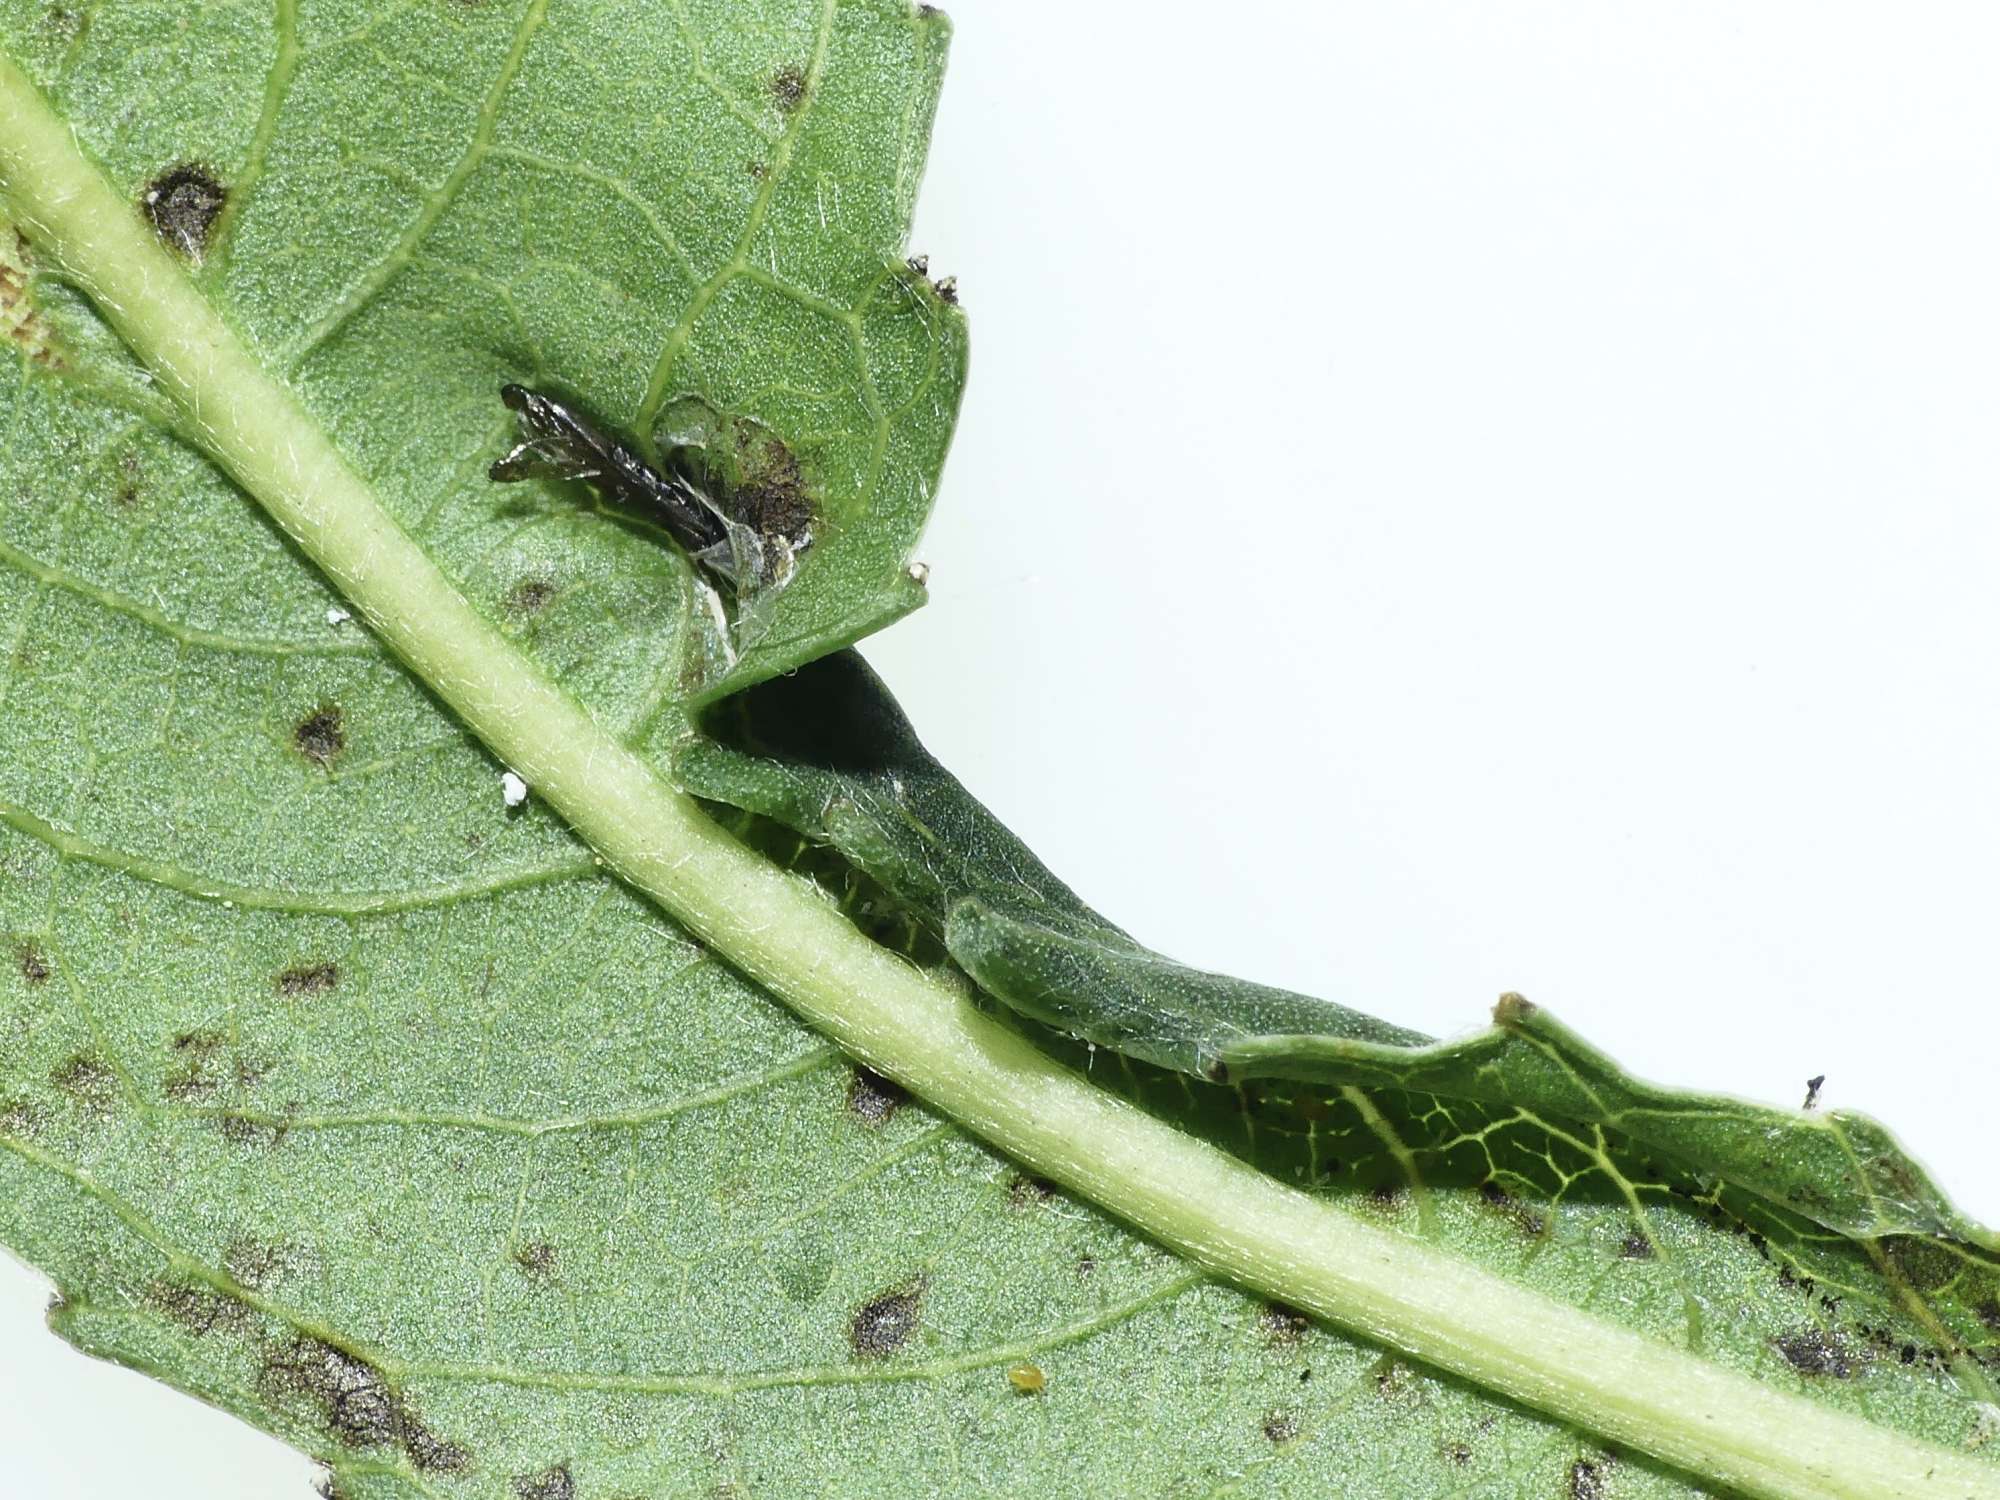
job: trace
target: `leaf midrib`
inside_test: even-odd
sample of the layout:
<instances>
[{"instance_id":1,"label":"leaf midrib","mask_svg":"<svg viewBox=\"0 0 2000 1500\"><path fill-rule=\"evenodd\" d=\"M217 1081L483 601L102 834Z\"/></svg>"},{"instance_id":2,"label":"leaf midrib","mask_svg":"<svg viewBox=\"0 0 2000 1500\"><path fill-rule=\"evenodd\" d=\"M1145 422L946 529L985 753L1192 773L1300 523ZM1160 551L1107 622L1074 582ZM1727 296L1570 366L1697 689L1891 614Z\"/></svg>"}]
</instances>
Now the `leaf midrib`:
<instances>
[{"instance_id":1,"label":"leaf midrib","mask_svg":"<svg viewBox=\"0 0 2000 1500\"><path fill-rule=\"evenodd\" d=\"M1097 1202L1204 1267L1569 1421L1755 1495L1870 1499L1943 1493L2000 1500L2000 1475L1960 1454L1873 1426L1658 1344L1297 1193L1088 1084L862 935L806 885L735 843L486 621L397 523L288 389L259 364L109 185L27 78L0 57L0 179L17 212L188 416L190 434L291 535L397 655L635 887L846 1049L1030 1168Z\"/></svg>"}]
</instances>

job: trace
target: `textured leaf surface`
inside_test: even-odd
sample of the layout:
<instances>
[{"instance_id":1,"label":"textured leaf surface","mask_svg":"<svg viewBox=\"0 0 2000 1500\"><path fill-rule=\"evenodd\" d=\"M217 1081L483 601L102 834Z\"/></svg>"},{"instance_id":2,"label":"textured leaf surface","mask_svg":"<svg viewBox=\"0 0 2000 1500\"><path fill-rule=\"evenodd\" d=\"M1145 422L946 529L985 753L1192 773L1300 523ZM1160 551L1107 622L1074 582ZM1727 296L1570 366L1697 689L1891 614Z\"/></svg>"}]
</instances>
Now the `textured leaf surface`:
<instances>
[{"instance_id":1,"label":"textured leaf surface","mask_svg":"<svg viewBox=\"0 0 2000 1500\"><path fill-rule=\"evenodd\" d=\"M597 864L537 802L508 813L491 757L354 623L319 578L192 445L82 297L46 281L11 299L0 567L0 933L0 1238L56 1277L64 1335L238 1411L330 1460L343 1496L583 1500L689 1494L1115 1493L1688 1495L1691 1481L1226 1287L1039 1182L842 1058ZM167 216L201 283L464 590L606 721L664 757L687 701L834 646L908 602L900 568L942 455L962 356L958 320L896 259L937 78L942 22L894 4L713 8L433 6L374 11L203 9L4 10L7 38L115 181L200 217L203 194L170 167L199 161L230 190L206 233ZM1100 1055L1094 1075L1359 1216L1866 1421L1962 1448L1986 1438L2000 1286L1984 1253L1927 1236L1858 1243L1589 1130L1568 1135L1517 1111L1399 1091L1218 1089ZM644 529L560 491L496 491L482 478L509 425L492 393L504 377L560 382L642 439L690 392L814 457L832 523L755 657L719 665L686 569ZM858 919L935 963L920 926L859 874L761 829L774 851L819 875Z\"/></svg>"}]
</instances>

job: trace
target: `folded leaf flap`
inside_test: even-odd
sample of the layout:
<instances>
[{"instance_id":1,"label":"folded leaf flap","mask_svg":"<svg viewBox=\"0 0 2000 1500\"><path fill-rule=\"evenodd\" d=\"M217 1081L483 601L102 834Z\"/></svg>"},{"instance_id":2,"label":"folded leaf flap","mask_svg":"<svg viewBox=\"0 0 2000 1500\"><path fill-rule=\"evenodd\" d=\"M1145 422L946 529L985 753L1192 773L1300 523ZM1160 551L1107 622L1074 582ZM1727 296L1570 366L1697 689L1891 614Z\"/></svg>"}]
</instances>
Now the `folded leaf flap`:
<instances>
[{"instance_id":1,"label":"folded leaf flap","mask_svg":"<svg viewBox=\"0 0 2000 1500\"><path fill-rule=\"evenodd\" d=\"M721 704L706 726L717 737L684 743L674 764L690 791L779 822L838 851L942 938L951 957L982 990L1014 1011L1092 1045L1215 1082L1279 1081L1325 1087L1385 1088L1494 1105L1572 1132L1615 1131L1639 1145L1856 1239L1927 1233L1994 1251L2000 1237L1964 1216L1882 1126L1861 1115L1781 1109L1643 1083L1539 1008L1515 995L1501 1001L1493 1028L1442 1042L1333 1002L1192 968L1147 949L1083 903L923 748L907 718L861 657L849 650Z\"/></svg>"},{"instance_id":2,"label":"folded leaf flap","mask_svg":"<svg viewBox=\"0 0 2000 1500\"><path fill-rule=\"evenodd\" d=\"M1383 1045L1364 1037L1272 1034L1232 1043L1219 1054L1232 1077L1406 1090L1506 1107L1557 1123L1612 1129L1699 1172L1715 1176L1853 1238L1932 1233L1989 1250L2000 1249L2000 1236L1964 1216L1886 1129L1868 1116L1842 1111L1807 1112L1658 1086L1638 1079L1541 1008L1510 994L1495 1010L1496 1025L1468 1036L1417 1046Z\"/></svg>"}]
</instances>

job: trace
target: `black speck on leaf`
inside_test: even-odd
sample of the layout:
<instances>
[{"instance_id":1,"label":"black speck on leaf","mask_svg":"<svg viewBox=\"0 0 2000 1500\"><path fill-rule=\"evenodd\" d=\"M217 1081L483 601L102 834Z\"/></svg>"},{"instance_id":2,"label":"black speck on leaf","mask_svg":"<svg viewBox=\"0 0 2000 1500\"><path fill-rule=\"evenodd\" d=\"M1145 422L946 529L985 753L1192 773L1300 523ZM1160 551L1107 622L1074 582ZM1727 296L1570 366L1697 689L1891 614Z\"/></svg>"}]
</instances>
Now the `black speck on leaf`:
<instances>
[{"instance_id":1,"label":"black speck on leaf","mask_svg":"<svg viewBox=\"0 0 2000 1500\"><path fill-rule=\"evenodd\" d=\"M1816 1328L1808 1328L1794 1333L1778 1336L1771 1342L1778 1351L1794 1369L1807 1376L1851 1379L1862 1373L1869 1361L1867 1351L1852 1344L1839 1333Z\"/></svg>"},{"instance_id":2,"label":"black speck on leaf","mask_svg":"<svg viewBox=\"0 0 2000 1500\"><path fill-rule=\"evenodd\" d=\"M907 1100L908 1096L900 1086L867 1068L857 1066L850 1079L846 1099L847 1109L864 1125L873 1128L886 1124Z\"/></svg>"},{"instance_id":3,"label":"black speck on leaf","mask_svg":"<svg viewBox=\"0 0 2000 1500\"><path fill-rule=\"evenodd\" d=\"M173 251L198 265L208 251L213 227L227 200L226 189L210 170L196 163L180 163L160 174L141 190L140 205L159 238Z\"/></svg>"},{"instance_id":4,"label":"black speck on leaf","mask_svg":"<svg viewBox=\"0 0 2000 1500\"><path fill-rule=\"evenodd\" d=\"M295 725L292 738L295 748L306 760L323 769L329 767L347 745L343 710L336 704L322 704L315 707Z\"/></svg>"},{"instance_id":5,"label":"black speck on leaf","mask_svg":"<svg viewBox=\"0 0 2000 1500\"><path fill-rule=\"evenodd\" d=\"M281 972L275 980L276 993L286 998L299 999L325 994L337 988L341 980L341 971L336 963L325 961L317 961L293 966Z\"/></svg>"},{"instance_id":6,"label":"black speck on leaf","mask_svg":"<svg viewBox=\"0 0 2000 1500\"><path fill-rule=\"evenodd\" d=\"M808 80L804 71L796 65L788 65L777 70L770 80L771 93L780 110L787 115L795 112L804 101L808 91Z\"/></svg>"},{"instance_id":7,"label":"black speck on leaf","mask_svg":"<svg viewBox=\"0 0 2000 1500\"><path fill-rule=\"evenodd\" d=\"M22 979L31 986L45 983L51 976L52 970L37 944L31 943L22 944L17 951L17 965Z\"/></svg>"},{"instance_id":8,"label":"black speck on leaf","mask_svg":"<svg viewBox=\"0 0 2000 1500\"><path fill-rule=\"evenodd\" d=\"M901 1288L876 1297L856 1312L850 1327L850 1340L855 1353L864 1358L882 1358L898 1352L912 1339L920 1324L925 1283L920 1279Z\"/></svg>"},{"instance_id":9,"label":"black speck on leaf","mask_svg":"<svg viewBox=\"0 0 2000 1500\"><path fill-rule=\"evenodd\" d=\"M51 1072L51 1082L57 1087L94 1110L103 1111L109 1107L115 1088L115 1075L109 1065L100 1058L80 1052L61 1063Z\"/></svg>"},{"instance_id":10,"label":"black speck on leaf","mask_svg":"<svg viewBox=\"0 0 2000 1500\"><path fill-rule=\"evenodd\" d=\"M518 1476L512 1480L512 1488L517 1500L574 1500L576 1488L572 1473L566 1464L559 1464L536 1474Z\"/></svg>"}]
</instances>

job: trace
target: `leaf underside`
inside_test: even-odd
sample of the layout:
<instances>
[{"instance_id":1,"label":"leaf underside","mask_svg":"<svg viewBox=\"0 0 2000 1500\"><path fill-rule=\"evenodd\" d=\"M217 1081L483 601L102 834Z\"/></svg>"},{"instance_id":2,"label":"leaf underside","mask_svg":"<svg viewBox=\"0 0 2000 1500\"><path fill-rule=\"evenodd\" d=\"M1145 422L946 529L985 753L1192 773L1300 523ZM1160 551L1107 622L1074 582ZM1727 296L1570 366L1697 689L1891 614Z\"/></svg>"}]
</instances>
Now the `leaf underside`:
<instances>
[{"instance_id":1,"label":"leaf underside","mask_svg":"<svg viewBox=\"0 0 2000 1500\"><path fill-rule=\"evenodd\" d=\"M508 811L493 758L352 620L321 578L203 456L79 292L35 271L34 245L0 246L0 328L12 342L0 476L0 1239L56 1279L62 1335L224 1406L329 1461L341 1496L593 1500L690 1494L1411 1494L1688 1496L1695 1482L1216 1282L1008 1162L838 1053L606 872L538 801ZM2000 1354L2000 1281L1991 1247L1868 1122L1808 1119L1647 1090L1538 1017L1445 1047L1355 1015L1340 1046L1254 1036L1330 1029L1319 1003L1175 974L1080 906L940 771L930 805L866 780L881 767L786 759L738 729L777 688L711 710L720 741L690 738L700 705L842 646L915 601L906 565L941 467L965 367L963 320L901 253L943 65L944 21L899 3L341 5L63 8L7 0L0 32L112 180L181 242L192 276L326 427L459 587L634 747L748 817L737 824L886 940L1055 1024L1045 1039L1104 1083L1349 1211L1840 1410L1958 1447L1983 1441ZM572 487L487 483L512 424L494 394L504 380L561 385L644 444L698 407L727 432L776 436L815 508L815 546L755 642L733 641L655 526ZM1123 1038L1150 1063L1068 1041L1063 994L1115 1019L1165 983L1209 1005L1320 1019L1219 1037L1214 1012ZM1728 1132L1783 1127L1792 1145L1766 1163ZM1851 1172L1808 1162L1827 1141L1854 1150Z\"/></svg>"}]
</instances>

